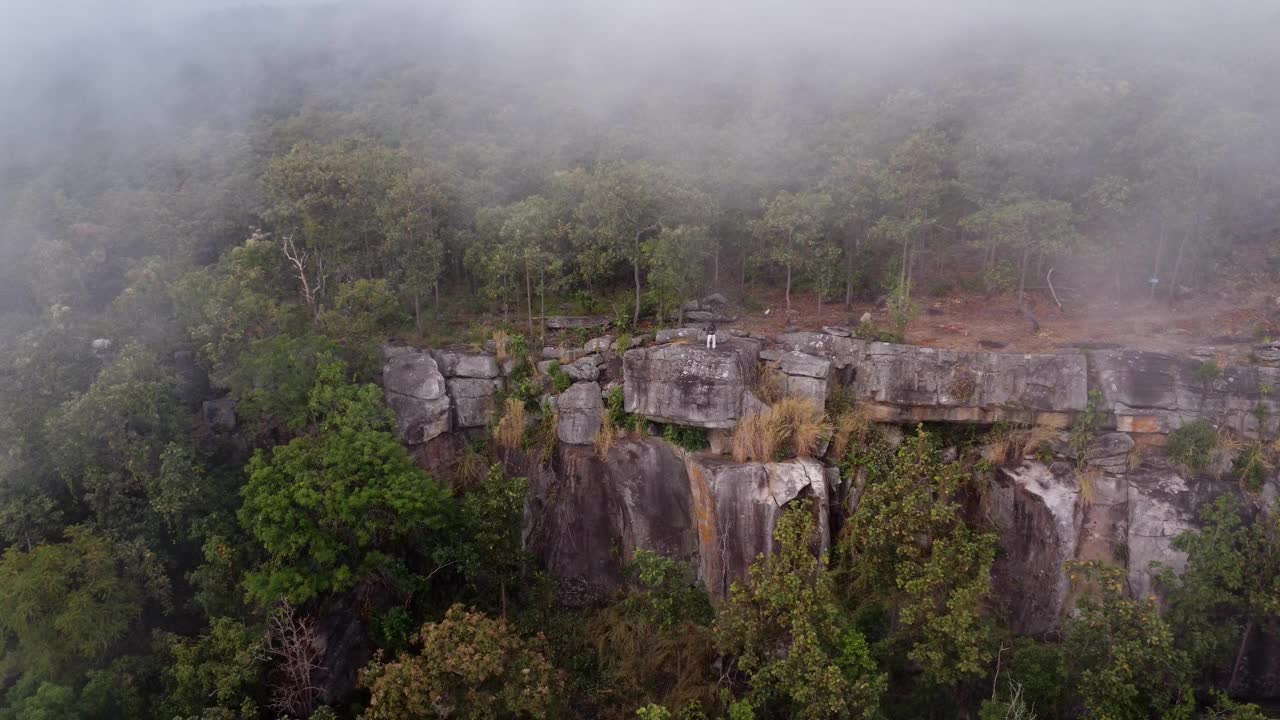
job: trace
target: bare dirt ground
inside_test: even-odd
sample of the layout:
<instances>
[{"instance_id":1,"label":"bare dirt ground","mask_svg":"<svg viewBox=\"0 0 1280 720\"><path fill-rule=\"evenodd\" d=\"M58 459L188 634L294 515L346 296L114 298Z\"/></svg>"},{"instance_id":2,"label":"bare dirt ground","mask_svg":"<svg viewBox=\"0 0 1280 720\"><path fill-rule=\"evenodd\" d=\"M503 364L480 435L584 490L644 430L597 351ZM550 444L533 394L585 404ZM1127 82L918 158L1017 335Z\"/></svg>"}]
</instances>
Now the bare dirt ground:
<instances>
[{"instance_id":1,"label":"bare dirt ground","mask_svg":"<svg viewBox=\"0 0 1280 720\"><path fill-rule=\"evenodd\" d=\"M1188 296L1172 308L1166 300L1142 298L1120 301L1103 298L1076 301L1060 311L1051 300L1037 294L1028 295L1041 329L1033 333L1030 322L1019 312L1016 297L1011 294L989 297L981 294L955 293L942 297L916 298L917 312L906 328L905 339L908 344L959 350L988 350L998 344L1003 352L1043 352L1072 347L1117 345L1125 348L1231 357L1248 351L1248 347L1278 330L1273 324L1278 286L1270 285ZM869 303L856 303L847 311L842 304L826 304L819 314L815 295L792 293L792 309L799 313L794 328L817 331L825 325L856 327L863 313L870 313L872 323L887 330L893 326L888 312ZM779 333L786 330L784 293L770 289L755 288L748 291L754 303L762 303L771 311L742 312L733 327L760 333Z\"/></svg>"}]
</instances>

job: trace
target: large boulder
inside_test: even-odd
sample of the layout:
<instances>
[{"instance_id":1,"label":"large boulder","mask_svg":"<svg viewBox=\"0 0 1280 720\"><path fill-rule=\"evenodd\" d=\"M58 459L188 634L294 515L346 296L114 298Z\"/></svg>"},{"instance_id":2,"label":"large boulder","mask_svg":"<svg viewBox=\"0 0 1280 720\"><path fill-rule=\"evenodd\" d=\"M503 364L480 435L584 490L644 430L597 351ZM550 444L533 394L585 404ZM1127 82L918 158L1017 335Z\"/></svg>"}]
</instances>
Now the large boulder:
<instances>
[{"instance_id":1,"label":"large boulder","mask_svg":"<svg viewBox=\"0 0 1280 720\"><path fill-rule=\"evenodd\" d=\"M453 401L455 426L461 428L482 427L490 422L495 406L495 395L502 387L502 380L461 377L447 380L448 392Z\"/></svg>"},{"instance_id":2,"label":"large boulder","mask_svg":"<svg viewBox=\"0 0 1280 720\"><path fill-rule=\"evenodd\" d=\"M780 335L778 341L787 350L831 359L835 366L842 369L858 364L864 355L869 343L860 340L825 333L809 332L794 332Z\"/></svg>"},{"instance_id":3,"label":"large boulder","mask_svg":"<svg viewBox=\"0 0 1280 720\"><path fill-rule=\"evenodd\" d=\"M749 566L759 556L773 552L773 532L779 518L788 504L801 497L813 497L820 550L826 551L830 542L828 492L825 468L814 460L795 460L778 463L737 463L704 454L690 454L686 462L700 548L700 575L708 592L716 599L727 599L731 583L747 580Z\"/></svg>"},{"instance_id":4,"label":"large boulder","mask_svg":"<svg viewBox=\"0 0 1280 720\"><path fill-rule=\"evenodd\" d=\"M1152 352L1113 350L1092 352L1092 365L1098 376L1107 411L1115 414L1117 430L1134 433L1167 433L1195 419L1205 418L1231 428L1247 437L1272 436L1280 429L1280 368L1249 366L1220 367L1209 361Z\"/></svg>"},{"instance_id":5,"label":"large boulder","mask_svg":"<svg viewBox=\"0 0 1280 720\"><path fill-rule=\"evenodd\" d=\"M604 414L601 388L597 382L578 382L556 398L556 409L558 413L557 436L562 443L573 445L588 445L593 443L602 425Z\"/></svg>"},{"instance_id":6,"label":"large boulder","mask_svg":"<svg viewBox=\"0 0 1280 720\"><path fill-rule=\"evenodd\" d=\"M1068 605L1071 587L1064 565L1074 557L1082 519L1077 483L1069 476L1056 476L1042 462L1026 461L1017 468L999 468L986 498L987 515L1000 531L1000 550L992 569L993 591L1008 610L1011 628L1015 633L1037 635L1055 629Z\"/></svg>"},{"instance_id":7,"label":"large boulder","mask_svg":"<svg viewBox=\"0 0 1280 720\"><path fill-rule=\"evenodd\" d=\"M833 378L832 371L832 361L828 358L793 351L780 354L779 368L786 377L785 390L787 395L810 398L814 400L821 406L825 405L830 391Z\"/></svg>"},{"instance_id":8,"label":"large boulder","mask_svg":"<svg viewBox=\"0 0 1280 720\"><path fill-rule=\"evenodd\" d=\"M698 345L675 344L629 350L624 357L625 410L661 422L708 428L733 428L740 414L743 393L754 374L759 346L735 342L721 349L710 350Z\"/></svg>"},{"instance_id":9,"label":"large boulder","mask_svg":"<svg viewBox=\"0 0 1280 720\"><path fill-rule=\"evenodd\" d=\"M383 384L386 400L397 416L401 441L408 445L421 444L451 429L450 399L446 391L446 382L435 359L427 352L395 345L385 352L387 361L383 369Z\"/></svg>"},{"instance_id":10,"label":"large boulder","mask_svg":"<svg viewBox=\"0 0 1280 720\"><path fill-rule=\"evenodd\" d=\"M854 387L857 399L869 404L877 420L892 422L920 422L924 421L986 423L1001 421L1066 425L1075 413L1085 410L1088 396L1088 367L1085 355L1078 353L1042 354L1014 354L952 351L884 343L870 343L862 360L858 362ZM830 336L832 341L844 340Z\"/></svg>"},{"instance_id":11,"label":"large boulder","mask_svg":"<svg viewBox=\"0 0 1280 720\"><path fill-rule=\"evenodd\" d=\"M557 450L553 469L533 460L507 469L528 477L530 482L526 511L525 546L560 581L561 601L572 608L605 603L623 583L623 567L640 547L691 564L699 548L691 516L690 490L684 463L674 446L657 439L621 439L617 441L604 461L590 447L562 445Z\"/></svg>"},{"instance_id":12,"label":"large boulder","mask_svg":"<svg viewBox=\"0 0 1280 720\"><path fill-rule=\"evenodd\" d=\"M587 382L596 381L600 374L600 363L602 359L600 355L591 355L560 367L573 382Z\"/></svg>"},{"instance_id":13,"label":"large boulder","mask_svg":"<svg viewBox=\"0 0 1280 720\"><path fill-rule=\"evenodd\" d=\"M498 377L500 373L500 368L495 355L446 349L433 351L432 355L436 360L441 373L448 378L458 377L467 378L492 379Z\"/></svg>"}]
</instances>

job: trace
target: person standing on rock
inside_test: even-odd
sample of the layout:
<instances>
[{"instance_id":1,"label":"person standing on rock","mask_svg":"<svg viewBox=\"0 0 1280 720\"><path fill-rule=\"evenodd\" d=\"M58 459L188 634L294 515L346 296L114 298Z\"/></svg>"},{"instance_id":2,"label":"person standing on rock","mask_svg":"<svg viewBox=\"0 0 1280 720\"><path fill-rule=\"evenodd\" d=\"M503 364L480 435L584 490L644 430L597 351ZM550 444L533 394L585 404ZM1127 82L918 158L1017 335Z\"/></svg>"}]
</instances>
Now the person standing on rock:
<instances>
[{"instance_id":1,"label":"person standing on rock","mask_svg":"<svg viewBox=\"0 0 1280 720\"><path fill-rule=\"evenodd\" d=\"M717 339L716 335L717 333L717 329L714 323L711 323L707 329L706 340L706 345L707 349L716 349Z\"/></svg>"}]
</instances>

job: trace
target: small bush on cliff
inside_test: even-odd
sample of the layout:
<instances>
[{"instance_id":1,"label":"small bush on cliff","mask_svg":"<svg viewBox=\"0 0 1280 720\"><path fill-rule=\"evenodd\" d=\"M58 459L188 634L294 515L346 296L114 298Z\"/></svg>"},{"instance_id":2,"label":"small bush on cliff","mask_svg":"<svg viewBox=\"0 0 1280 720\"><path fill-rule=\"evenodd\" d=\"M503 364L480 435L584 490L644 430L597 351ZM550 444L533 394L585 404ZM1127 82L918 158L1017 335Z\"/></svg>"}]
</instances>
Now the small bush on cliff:
<instances>
[{"instance_id":1,"label":"small bush on cliff","mask_svg":"<svg viewBox=\"0 0 1280 720\"><path fill-rule=\"evenodd\" d=\"M887 642L896 648L907 646L906 657L923 672L927 682L935 687L951 686L986 674L993 655L989 619L985 613L997 543L997 533L968 523L963 514L964 495L975 492L973 473L960 462L943 463L937 441L921 429L915 436L907 438L886 463L883 449L875 466L870 466L860 503L842 532L839 544L840 560L848 594L867 604L879 604L889 616L894 630Z\"/></svg>"},{"instance_id":2,"label":"small bush on cliff","mask_svg":"<svg viewBox=\"0 0 1280 720\"><path fill-rule=\"evenodd\" d=\"M1217 436L1213 425L1206 420L1198 419L1183 425L1169 434L1166 449L1170 458L1192 472L1202 472L1207 466L1212 451L1217 441Z\"/></svg>"},{"instance_id":3,"label":"small bush on cliff","mask_svg":"<svg viewBox=\"0 0 1280 720\"><path fill-rule=\"evenodd\" d=\"M456 718L462 720L488 720L494 718L556 718L563 685L556 670L548 660L542 638L524 639L506 622L454 604L441 622L424 624L418 636L419 655L402 655L392 662L373 661L361 674L361 683L370 690L370 703L360 720L406 720L434 718Z\"/></svg>"},{"instance_id":4,"label":"small bush on cliff","mask_svg":"<svg viewBox=\"0 0 1280 720\"><path fill-rule=\"evenodd\" d=\"M1072 561L1068 567L1073 581L1085 583L1084 594L1078 605L1077 614L1067 623L1065 653L1073 686L1083 701L1085 718L1189 717L1194 706L1189 685L1190 665L1186 653L1177 648L1171 628L1161 616L1153 598L1134 599L1130 597L1123 569L1095 561L1081 563Z\"/></svg>"},{"instance_id":5,"label":"small bush on cliff","mask_svg":"<svg viewBox=\"0 0 1280 720\"><path fill-rule=\"evenodd\" d=\"M640 548L626 570L627 584L619 601L591 615L586 627L608 681L594 699L602 706L597 712L598 717L634 717L633 708L646 701L683 711L676 717L685 717L684 709L716 706L718 673L714 670L715 648L710 628L713 612L706 594L686 565Z\"/></svg>"},{"instance_id":6,"label":"small bush on cliff","mask_svg":"<svg viewBox=\"0 0 1280 720\"><path fill-rule=\"evenodd\" d=\"M747 701L765 717L787 717L802 720L876 717L888 682L874 660L865 636L856 627L852 616L838 601L833 575L826 565L826 557L811 552L816 530L809 501L793 502L779 521L773 536L778 550L752 564L749 583L732 585L729 601L718 618L715 629L718 647L733 660L734 673L746 683Z\"/></svg>"},{"instance_id":7,"label":"small bush on cliff","mask_svg":"<svg viewBox=\"0 0 1280 720\"><path fill-rule=\"evenodd\" d=\"M672 424L663 425L662 437L669 442L688 451L696 451L705 449L709 446L708 431L704 428Z\"/></svg>"}]
</instances>

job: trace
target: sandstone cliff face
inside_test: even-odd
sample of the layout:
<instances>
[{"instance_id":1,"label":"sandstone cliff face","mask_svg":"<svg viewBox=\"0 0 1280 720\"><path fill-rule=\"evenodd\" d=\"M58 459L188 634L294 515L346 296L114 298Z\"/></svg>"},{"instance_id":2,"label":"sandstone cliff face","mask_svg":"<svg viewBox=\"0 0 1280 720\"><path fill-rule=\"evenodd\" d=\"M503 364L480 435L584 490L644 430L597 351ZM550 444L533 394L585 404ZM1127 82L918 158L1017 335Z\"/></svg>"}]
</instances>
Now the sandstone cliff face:
<instances>
[{"instance_id":1,"label":"sandstone cliff face","mask_svg":"<svg viewBox=\"0 0 1280 720\"><path fill-rule=\"evenodd\" d=\"M788 392L824 400L840 385L879 422L910 426L922 421L986 424L999 420L1064 427L1093 403L1103 426L1079 459L1069 447L1056 463L1021 458L995 472L982 511L1002 533L993 584L1018 633L1040 634L1054 631L1073 601L1066 561L1099 559L1127 566L1131 591L1137 595L1159 594L1153 563L1180 569L1185 560L1171 545L1178 533L1197 527L1200 509L1224 492L1239 492L1234 482L1187 477L1158 452L1165 433L1199 417L1249 437L1280 433L1280 369L1255 367L1211 368L1194 359L1123 351L1067 352L1034 355L954 352L863 341L830 333L789 333L774 340L725 336L715 352L702 347L700 330L658 332L659 345L634 346L620 357L604 338L588 349L567 351L583 366L579 381L557 398L559 446L547 467L516 458L509 469L530 477L525 534L526 547L561 580L566 604L600 603L621 585L623 567L638 547L688 562L714 598L724 598L758 555L772 552L772 531L786 505L810 497L825 548L831 544L831 527L858 501L859 481L818 460L738 464L727 458L727 440L742 414L764 407L753 393L762 361L780 370ZM402 438L427 465L439 467L463 430L489 423L506 368L484 354L389 347L383 377L389 403L399 416ZM653 436L624 437L601 460L592 444L605 416L602 396L621 382L626 411L656 421L710 429L714 450L689 454ZM1133 450L1139 444L1148 451L1137 464ZM1262 497L1275 498L1275 484L1269 481Z\"/></svg>"}]
</instances>

